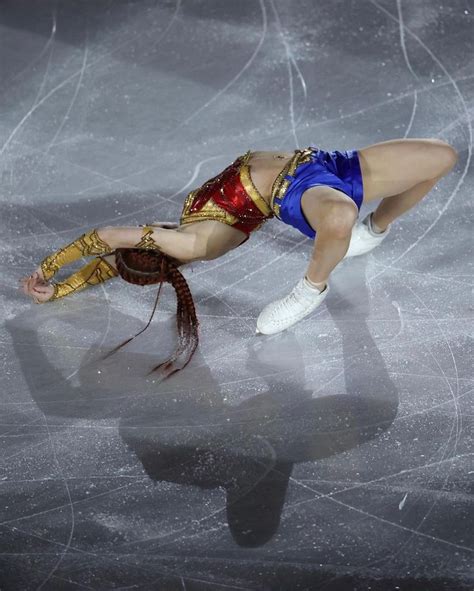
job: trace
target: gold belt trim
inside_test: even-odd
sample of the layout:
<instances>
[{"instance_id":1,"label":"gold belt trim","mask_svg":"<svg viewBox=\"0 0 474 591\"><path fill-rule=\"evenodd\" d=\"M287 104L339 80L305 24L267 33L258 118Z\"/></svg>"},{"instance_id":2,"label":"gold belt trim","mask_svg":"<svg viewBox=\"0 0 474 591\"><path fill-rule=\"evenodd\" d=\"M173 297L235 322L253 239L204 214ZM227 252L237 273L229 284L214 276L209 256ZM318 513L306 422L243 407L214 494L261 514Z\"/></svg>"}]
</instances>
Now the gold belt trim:
<instances>
[{"instance_id":1,"label":"gold belt trim","mask_svg":"<svg viewBox=\"0 0 474 591\"><path fill-rule=\"evenodd\" d=\"M248 163L251 153L249 150L242 158L242 162L240 170L240 179L245 190L255 204L262 213L263 214L268 217L273 215L272 209L271 209L254 184L250 172L250 166Z\"/></svg>"},{"instance_id":2,"label":"gold belt trim","mask_svg":"<svg viewBox=\"0 0 474 591\"><path fill-rule=\"evenodd\" d=\"M274 214L280 219L280 205L274 202L275 197L282 200L291 182L292 181L285 178L288 175L293 176L298 166L311 160L311 156L314 150L310 148L300 150L296 150L294 155L278 175L273 184L271 194L270 206Z\"/></svg>"}]
</instances>

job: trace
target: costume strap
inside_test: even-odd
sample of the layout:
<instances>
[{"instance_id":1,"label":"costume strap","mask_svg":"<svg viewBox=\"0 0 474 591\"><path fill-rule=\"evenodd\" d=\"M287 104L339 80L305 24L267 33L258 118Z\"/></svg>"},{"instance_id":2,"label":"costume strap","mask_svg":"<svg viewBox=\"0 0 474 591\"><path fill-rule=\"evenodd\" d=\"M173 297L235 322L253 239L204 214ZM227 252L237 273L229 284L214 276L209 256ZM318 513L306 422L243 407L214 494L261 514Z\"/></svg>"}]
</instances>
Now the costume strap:
<instances>
[{"instance_id":1,"label":"costume strap","mask_svg":"<svg viewBox=\"0 0 474 591\"><path fill-rule=\"evenodd\" d=\"M252 179L248 162L251 153L249 150L243 157L240 167L240 180L247 194L259 210L266 218L273 217L273 212L255 185Z\"/></svg>"},{"instance_id":2,"label":"costume strap","mask_svg":"<svg viewBox=\"0 0 474 591\"><path fill-rule=\"evenodd\" d=\"M247 165L252 154L251 150L248 150L245 154L239 157L238 159L241 165Z\"/></svg>"}]
</instances>

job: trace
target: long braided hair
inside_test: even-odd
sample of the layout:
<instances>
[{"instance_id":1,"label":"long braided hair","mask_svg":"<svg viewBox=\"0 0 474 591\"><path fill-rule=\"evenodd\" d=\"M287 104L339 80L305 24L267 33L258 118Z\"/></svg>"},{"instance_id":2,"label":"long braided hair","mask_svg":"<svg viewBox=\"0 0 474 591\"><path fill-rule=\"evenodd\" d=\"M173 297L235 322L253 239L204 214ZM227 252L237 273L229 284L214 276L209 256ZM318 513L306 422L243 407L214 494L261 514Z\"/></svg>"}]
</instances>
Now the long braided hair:
<instances>
[{"instance_id":1,"label":"long braided hair","mask_svg":"<svg viewBox=\"0 0 474 591\"><path fill-rule=\"evenodd\" d=\"M197 318L192 294L184 277L178 269L183 263L159 251L136 248L117 248L115 252L115 259L118 273L127 282L138 285L160 284L158 290L153 310L147 325L139 332L116 347L103 358L108 357L146 330L150 324L155 312L164 281L174 286L177 298L177 318L178 346L172 355L165 361L154 367L149 373L158 372L162 374L165 379L185 367L191 359L199 343L198 328L199 323ZM178 363L181 357L185 360L183 364Z\"/></svg>"}]
</instances>

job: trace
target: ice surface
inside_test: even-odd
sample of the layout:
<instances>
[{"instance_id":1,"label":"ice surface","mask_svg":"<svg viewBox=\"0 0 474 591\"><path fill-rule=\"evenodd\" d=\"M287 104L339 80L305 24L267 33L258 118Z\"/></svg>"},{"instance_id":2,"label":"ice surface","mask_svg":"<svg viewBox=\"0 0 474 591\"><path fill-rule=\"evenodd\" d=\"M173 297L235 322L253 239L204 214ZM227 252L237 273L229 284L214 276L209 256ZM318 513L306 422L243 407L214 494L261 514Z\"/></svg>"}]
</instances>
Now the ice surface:
<instances>
[{"instance_id":1,"label":"ice surface","mask_svg":"<svg viewBox=\"0 0 474 591\"><path fill-rule=\"evenodd\" d=\"M474 103L474 6L466 0L381 0L324 2L320 0L166 0L74 2L6 0L0 9L1 93L0 142L2 281L1 498L0 588L5 589L398 589L470 589L473 585L472 416L472 123ZM383 140L405 137L437 137L452 143L461 155L455 169L414 209L401 218L378 250L340 263L331 278L332 293L312 317L279 336L255 337L255 321L264 304L289 292L306 267L313 243L292 228L272 219L245 244L222 259L194 265L186 271L201 321L201 345L189 368L163 384L144 375L174 347L174 294L167 288L152 326L119 354L101 362L100 354L142 328L151 311L156 291L115 280L53 304L34 306L17 289L18 278L31 272L45 255L93 227L178 219L185 194L248 149L287 149L315 144L325 149L356 149Z\"/></svg>"}]
</instances>

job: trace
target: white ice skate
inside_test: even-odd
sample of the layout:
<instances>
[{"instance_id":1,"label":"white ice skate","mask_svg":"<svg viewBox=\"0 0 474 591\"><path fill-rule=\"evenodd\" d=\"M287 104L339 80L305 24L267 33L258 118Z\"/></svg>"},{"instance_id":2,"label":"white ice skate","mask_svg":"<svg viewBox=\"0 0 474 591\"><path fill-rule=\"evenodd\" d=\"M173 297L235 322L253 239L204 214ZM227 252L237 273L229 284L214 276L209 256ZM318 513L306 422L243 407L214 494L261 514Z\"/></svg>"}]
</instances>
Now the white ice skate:
<instances>
[{"instance_id":1,"label":"white ice skate","mask_svg":"<svg viewBox=\"0 0 474 591\"><path fill-rule=\"evenodd\" d=\"M292 290L289 295L282 299L268 304L261 312L257 320L257 333L270 334L275 334L288 328L310 314L316 308L323 302L329 291L329 284L327 284L324 290L320 293L318 289L310 286L308 282L303 277Z\"/></svg>"},{"instance_id":2,"label":"white ice skate","mask_svg":"<svg viewBox=\"0 0 474 591\"><path fill-rule=\"evenodd\" d=\"M382 242L388 234L390 230L390 224L383 233L377 233L373 230L372 225L371 214L368 214L363 221L356 224L353 228L350 242L348 250L343 258L348 258L350 257L364 254L372 250Z\"/></svg>"}]
</instances>

